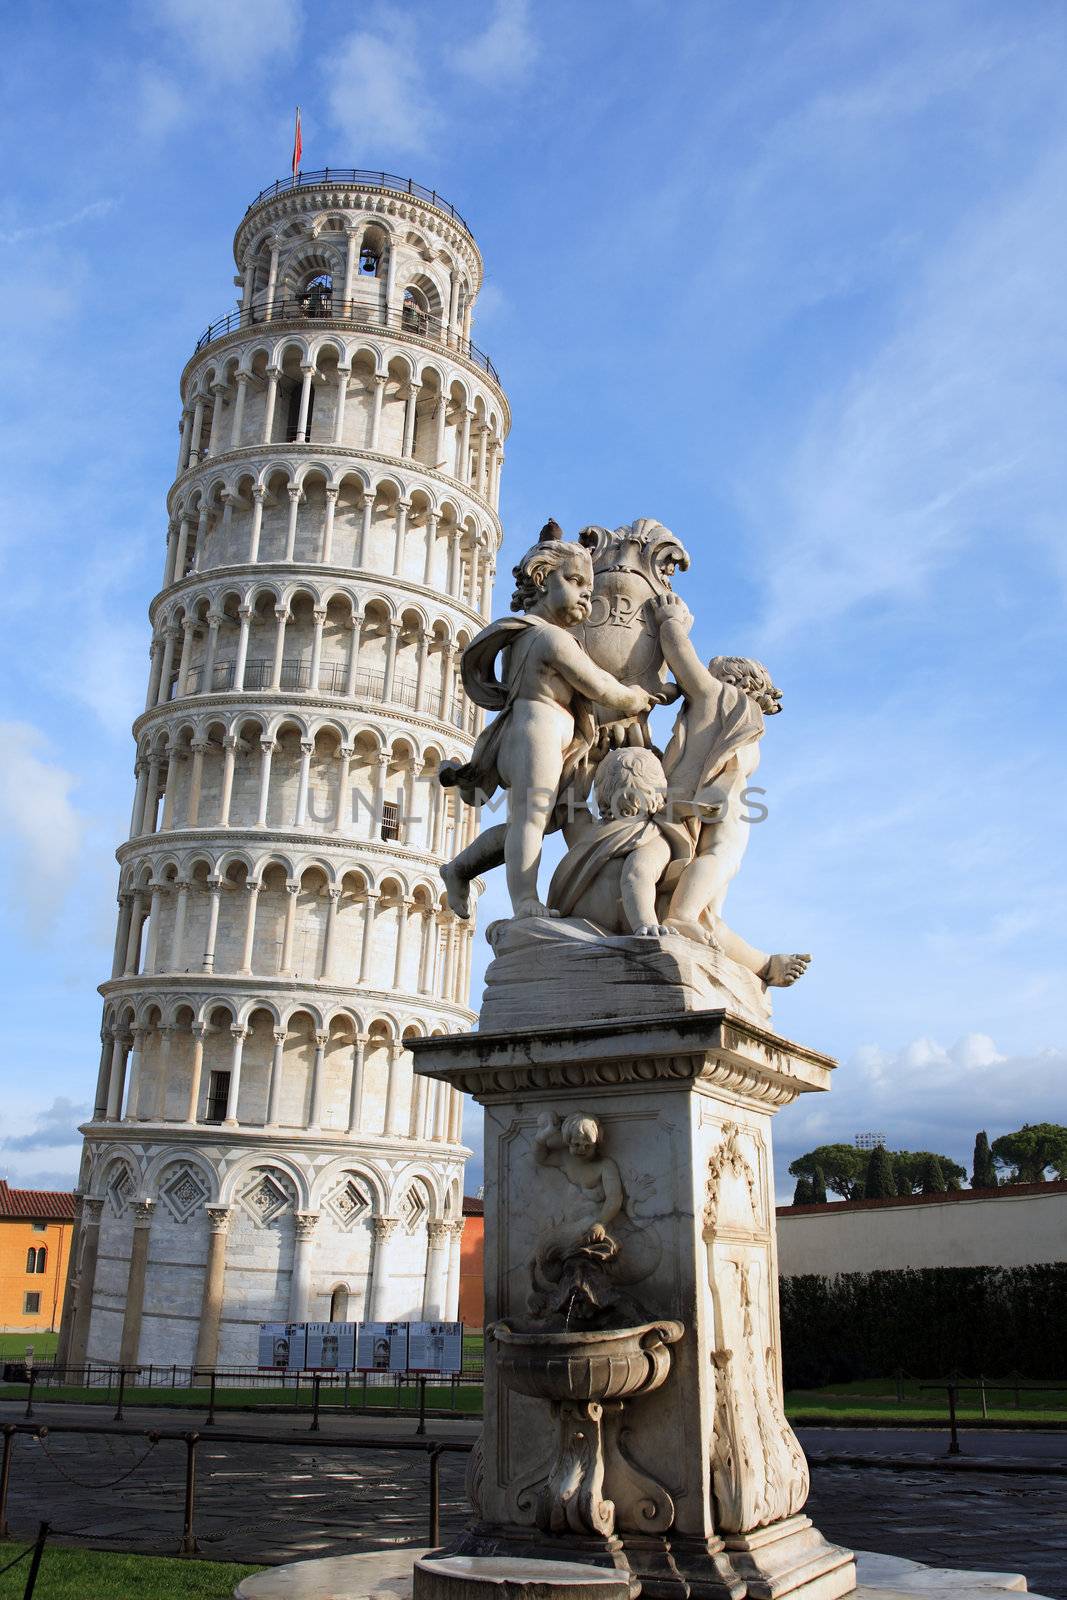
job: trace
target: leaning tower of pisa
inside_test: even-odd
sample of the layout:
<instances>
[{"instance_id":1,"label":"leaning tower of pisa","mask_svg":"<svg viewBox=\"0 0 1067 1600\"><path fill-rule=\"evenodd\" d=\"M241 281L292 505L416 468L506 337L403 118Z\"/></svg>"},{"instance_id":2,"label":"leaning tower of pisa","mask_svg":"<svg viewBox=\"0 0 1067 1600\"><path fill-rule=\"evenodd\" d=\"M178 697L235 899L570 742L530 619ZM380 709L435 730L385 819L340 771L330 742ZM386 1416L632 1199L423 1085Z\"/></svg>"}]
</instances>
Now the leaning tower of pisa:
<instances>
[{"instance_id":1,"label":"leaning tower of pisa","mask_svg":"<svg viewBox=\"0 0 1067 1600\"><path fill-rule=\"evenodd\" d=\"M274 184L251 203L234 236L238 309L206 328L182 373L178 468L169 495L162 587L150 606L152 636L145 711L135 720L136 782L129 839L119 847L120 891L113 971L106 983L95 1108L84 1134L78 1238L60 1352L70 1362L253 1364L260 1321L454 1317L457 1305L463 1162L460 1100L449 1088L412 1077L409 1039L468 1028L472 925L454 920L443 901L438 865L469 838L470 818L434 780L441 760L469 755L480 714L462 698L456 660L486 617L500 532L496 506L509 410L493 365L469 338L483 264L468 225L440 195L387 173L329 170Z\"/></svg>"}]
</instances>

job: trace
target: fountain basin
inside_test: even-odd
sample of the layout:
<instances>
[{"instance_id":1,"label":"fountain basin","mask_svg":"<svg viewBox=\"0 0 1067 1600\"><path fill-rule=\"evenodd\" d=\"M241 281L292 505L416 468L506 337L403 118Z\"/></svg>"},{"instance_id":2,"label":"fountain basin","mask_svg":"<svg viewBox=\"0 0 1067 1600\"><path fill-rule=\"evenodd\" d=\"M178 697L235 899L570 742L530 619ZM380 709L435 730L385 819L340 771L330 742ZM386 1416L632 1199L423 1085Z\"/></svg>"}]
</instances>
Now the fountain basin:
<instances>
[{"instance_id":1,"label":"fountain basin","mask_svg":"<svg viewBox=\"0 0 1067 1600\"><path fill-rule=\"evenodd\" d=\"M597 1402L613 1401L652 1392L665 1381L671 1364L670 1346L682 1337L685 1326L679 1321L664 1320L625 1328L593 1331L531 1332L519 1330L502 1321L489 1325L485 1335L497 1346L499 1366L503 1380L511 1390L533 1397L552 1401Z\"/></svg>"}]
</instances>

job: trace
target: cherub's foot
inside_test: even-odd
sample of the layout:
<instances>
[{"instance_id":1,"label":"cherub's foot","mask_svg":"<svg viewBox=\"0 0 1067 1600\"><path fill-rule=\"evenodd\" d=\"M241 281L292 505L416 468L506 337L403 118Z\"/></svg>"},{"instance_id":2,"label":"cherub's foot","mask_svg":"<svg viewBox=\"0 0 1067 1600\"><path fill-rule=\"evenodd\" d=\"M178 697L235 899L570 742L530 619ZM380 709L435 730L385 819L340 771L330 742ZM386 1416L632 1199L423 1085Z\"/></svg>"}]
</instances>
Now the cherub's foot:
<instances>
[{"instance_id":1,"label":"cherub's foot","mask_svg":"<svg viewBox=\"0 0 1067 1600\"><path fill-rule=\"evenodd\" d=\"M516 920L534 917L543 917L550 918L559 916L558 912L551 909L535 898L517 904L513 910L513 918Z\"/></svg>"},{"instance_id":2,"label":"cherub's foot","mask_svg":"<svg viewBox=\"0 0 1067 1600\"><path fill-rule=\"evenodd\" d=\"M649 924L640 926L633 930L634 936L653 938L667 936L672 932L671 928L665 925L657 924Z\"/></svg>"},{"instance_id":3,"label":"cherub's foot","mask_svg":"<svg viewBox=\"0 0 1067 1600\"><path fill-rule=\"evenodd\" d=\"M768 986L787 987L796 982L805 972L812 958L810 954L773 954L769 958L760 976Z\"/></svg>"},{"instance_id":4,"label":"cherub's foot","mask_svg":"<svg viewBox=\"0 0 1067 1600\"><path fill-rule=\"evenodd\" d=\"M705 945L710 945L714 943L713 937L701 923L680 918L667 917L664 931L668 933L676 933L686 938Z\"/></svg>"},{"instance_id":5,"label":"cherub's foot","mask_svg":"<svg viewBox=\"0 0 1067 1600\"><path fill-rule=\"evenodd\" d=\"M454 862L449 862L441 867L441 876L445 884L447 901L450 908L456 916L464 920L469 920L471 913L470 890L470 880L466 878L458 871Z\"/></svg>"}]
</instances>

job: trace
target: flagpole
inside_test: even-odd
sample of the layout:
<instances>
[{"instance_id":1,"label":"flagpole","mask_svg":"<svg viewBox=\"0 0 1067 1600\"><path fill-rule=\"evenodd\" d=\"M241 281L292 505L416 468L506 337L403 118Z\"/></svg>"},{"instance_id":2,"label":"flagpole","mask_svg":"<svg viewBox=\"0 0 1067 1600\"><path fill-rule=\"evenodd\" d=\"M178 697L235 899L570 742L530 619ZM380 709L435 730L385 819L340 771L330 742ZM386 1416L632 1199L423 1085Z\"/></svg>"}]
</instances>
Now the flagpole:
<instances>
[{"instance_id":1,"label":"flagpole","mask_svg":"<svg viewBox=\"0 0 1067 1600\"><path fill-rule=\"evenodd\" d=\"M292 179L295 187L298 178L302 153L301 111L299 105L296 107L292 159Z\"/></svg>"}]
</instances>

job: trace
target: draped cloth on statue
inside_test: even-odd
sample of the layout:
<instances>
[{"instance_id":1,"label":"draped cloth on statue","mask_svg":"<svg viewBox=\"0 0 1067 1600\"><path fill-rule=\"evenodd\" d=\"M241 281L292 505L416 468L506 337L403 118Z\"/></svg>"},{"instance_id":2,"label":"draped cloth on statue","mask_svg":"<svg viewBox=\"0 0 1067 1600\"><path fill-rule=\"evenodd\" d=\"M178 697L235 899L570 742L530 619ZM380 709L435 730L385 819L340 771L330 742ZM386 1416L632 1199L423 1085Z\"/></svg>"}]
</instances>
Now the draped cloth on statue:
<instances>
[{"instance_id":1,"label":"draped cloth on statue","mask_svg":"<svg viewBox=\"0 0 1067 1600\"><path fill-rule=\"evenodd\" d=\"M691 858L693 851L692 841L685 827L656 816L650 817L619 818L598 824L589 836L572 846L557 867L550 884L548 905L564 917L583 914L578 908L584 896L611 861L627 857L662 834L671 846L671 859L683 862Z\"/></svg>"},{"instance_id":2,"label":"draped cloth on statue","mask_svg":"<svg viewBox=\"0 0 1067 1600\"><path fill-rule=\"evenodd\" d=\"M699 726L700 714L687 702L677 719L662 762L670 790L671 809L674 816L694 818L696 822L717 822L723 819L725 797L718 783L730 762L741 748L762 737L765 725L762 711L744 691L729 683L722 683L714 713L707 717L706 726Z\"/></svg>"},{"instance_id":3,"label":"draped cloth on statue","mask_svg":"<svg viewBox=\"0 0 1067 1600\"><path fill-rule=\"evenodd\" d=\"M443 785L457 787L466 804L477 805L507 785L502 782L498 767L500 749L517 698L533 698L534 674L525 671L539 629L552 625L533 615L495 620L480 632L462 654L461 672L464 689L471 702L498 715L478 736L469 761L463 764L442 763L440 780ZM569 708L574 718L574 735L564 754L559 793L563 793L583 767L597 735L592 703L575 693ZM496 663L501 654L505 654L504 679L496 677Z\"/></svg>"}]
</instances>

